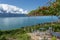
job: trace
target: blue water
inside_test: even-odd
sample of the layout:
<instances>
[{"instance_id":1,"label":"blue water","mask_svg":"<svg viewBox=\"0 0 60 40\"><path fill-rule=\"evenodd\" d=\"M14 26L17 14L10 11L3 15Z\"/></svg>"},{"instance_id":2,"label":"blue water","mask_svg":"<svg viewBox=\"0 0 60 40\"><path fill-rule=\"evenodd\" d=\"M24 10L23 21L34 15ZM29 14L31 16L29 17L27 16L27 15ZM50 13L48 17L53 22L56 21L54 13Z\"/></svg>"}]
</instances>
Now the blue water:
<instances>
[{"instance_id":1,"label":"blue water","mask_svg":"<svg viewBox=\"0 0 60 40\"><path fill-rule=\"evenodd\" d=\"M7 30L16 29L21 27L30 26L38 24L51 22L56 22L58 19L58 17L54 16L38 16L34 17L12 17L0 18L0 30Z\"/></svg>"}]
</instances>

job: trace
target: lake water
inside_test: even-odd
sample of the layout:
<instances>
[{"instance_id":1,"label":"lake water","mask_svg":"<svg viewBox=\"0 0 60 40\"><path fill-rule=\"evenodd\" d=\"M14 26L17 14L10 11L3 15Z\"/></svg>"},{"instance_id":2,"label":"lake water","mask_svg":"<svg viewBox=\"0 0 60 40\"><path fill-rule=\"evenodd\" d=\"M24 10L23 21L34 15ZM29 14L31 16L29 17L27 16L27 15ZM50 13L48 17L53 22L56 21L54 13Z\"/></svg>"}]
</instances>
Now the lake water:
<instances>
[{"instance_id":1,"label":"lake water","mask_svg":"<svg viewBox=\"0 0 60 40\"><path fill-rule=\"evenodd\" d=\"M34 17L12 17L0 18L0 30L7 30L16 29L21 27L30 26L38 24L51 22L56 22L58 19L58 17L54 16L38 16Z\"/></svg>"}]
</instances>

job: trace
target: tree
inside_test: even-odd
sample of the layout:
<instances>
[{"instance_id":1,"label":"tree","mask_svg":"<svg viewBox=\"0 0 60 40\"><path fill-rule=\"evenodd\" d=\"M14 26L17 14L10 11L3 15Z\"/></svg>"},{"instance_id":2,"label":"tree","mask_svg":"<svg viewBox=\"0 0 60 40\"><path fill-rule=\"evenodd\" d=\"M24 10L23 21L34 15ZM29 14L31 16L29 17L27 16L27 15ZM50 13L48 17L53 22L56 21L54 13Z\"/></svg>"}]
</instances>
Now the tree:
<instances>
[{"instance_id":1,"label":"tree","mask_svg":"<svg viewBox=\"0 0 60 40\"><path fill-rule=\"evenodd\" d=\"M30 15L37 16L48 15L52 15L59 16L60 14L60 0L56 0L55 2L51 3L51 0L48 2L52 5L48 6L39 7L35 10L31 10L33 11L29 12Z\"/></svg>"}]
</instances>

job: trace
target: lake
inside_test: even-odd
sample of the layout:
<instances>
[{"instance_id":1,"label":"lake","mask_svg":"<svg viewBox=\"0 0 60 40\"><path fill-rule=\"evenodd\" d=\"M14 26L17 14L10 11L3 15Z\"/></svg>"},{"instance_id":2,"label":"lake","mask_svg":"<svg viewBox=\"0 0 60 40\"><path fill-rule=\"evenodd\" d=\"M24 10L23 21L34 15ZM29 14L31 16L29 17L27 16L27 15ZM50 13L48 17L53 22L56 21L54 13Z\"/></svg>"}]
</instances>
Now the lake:
<instances>
[{"instance_id":1,"label":"lake","mask_svg":"<svg viewBox=\"0 0 60 40\"><path fill-rule=\"evenodd\" d=\"M0 30L9 30L16 29L22 27L30 26L39 24L51 22L55 22L59 19L58 18L57 16L34 16L36 17L32 16L34 17L9 17L1 18L0 16Z\"/></svg>"}]
</instances>

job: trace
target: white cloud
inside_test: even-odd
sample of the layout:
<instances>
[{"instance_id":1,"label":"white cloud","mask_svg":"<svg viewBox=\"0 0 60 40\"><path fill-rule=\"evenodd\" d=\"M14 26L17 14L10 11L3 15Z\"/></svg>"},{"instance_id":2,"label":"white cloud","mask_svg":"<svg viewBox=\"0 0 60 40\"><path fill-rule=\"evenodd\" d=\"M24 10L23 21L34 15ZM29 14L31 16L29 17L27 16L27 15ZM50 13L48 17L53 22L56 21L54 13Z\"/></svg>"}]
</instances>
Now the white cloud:
<instances>
[{"instance_id":1,"label":"white cloud","mask_svg":"<svg viewBox=\"0 0 60 40\"><path fill-rule=\"evenodd\" d=\"M5 13L10 13L8 12L12 13L23 14L27 14L28 12L28 11L21 8L16 7L16 6L5 4L0 4L0 12L1 10L1 9L5 11L7 12Z\"/></svg>"}]
</instances>

